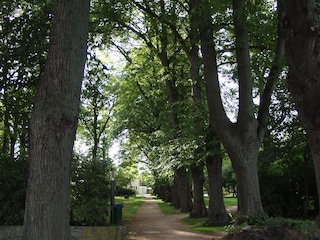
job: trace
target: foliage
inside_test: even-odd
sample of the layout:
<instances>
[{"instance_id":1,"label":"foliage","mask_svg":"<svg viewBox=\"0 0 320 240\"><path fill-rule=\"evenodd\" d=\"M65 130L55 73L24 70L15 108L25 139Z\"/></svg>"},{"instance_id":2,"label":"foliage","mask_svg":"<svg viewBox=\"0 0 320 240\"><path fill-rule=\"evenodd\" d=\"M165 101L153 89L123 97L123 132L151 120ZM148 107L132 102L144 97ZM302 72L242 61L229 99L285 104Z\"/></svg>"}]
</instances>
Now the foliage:
<instances>
[{"instance_id":1,"label":"foliage","mask_svg":"<svg viewBox=\"0 0 320 240\"><path fill-rule=\"evenodd\" d=\"M109 163L102 161L91 161L84 158L76 158L72 164L71 193L71 225L106 225L109 208L110 188Z\"/></svg>"},{"instance_id":2,"label":"foliage","mask_svg":"<svg viewBox=\"0 0 320 240\"><path fill-rule=\"evenodd\" d=\"M298 220L294 219L277 217L275 218L263 216L256 217L247 217L245 222L238 226L228 226L227 230L230 234L240 232L247 232L250 236L250 232L255 234L260 233L260 235L268 235L267 239L284 239L285 231L292 230L303 233L303 239L317 239L317 229L315 221L305 220ZM242 231L243 227L247 227L247 231ZM256 239L259 238L259 236L256 236Z\"/></svg>"},{"instance_id":3,"label":"foliage","mask_svg":"<svg viewBox=\"0 0 320 240\"><path fill-rule=\"evenodd\" d=\"M117 86L112 76L107 68L98 57L94 49L89 48L88 58L85 71L85 77L82 90L79 123L77 131L77 143L80 145L77 151L81 151L84 145L88 146L83 154L90 156L92 160L99 159L106 159L108 154L108 150L111 144L111 129L113 118L112 118L114 106L116 101Z\"/></svg>"},{"instance_id":4,"label":"foliage","mask_svg":"<svg viewBox=\"0 0 320 240\"><path fill-rule=\"evenodd\" d=\"M154 175L154 179L153 194L164 201L167 202L172 200L173 182L173 176L163 175L164 174L159 174L155 172L153 175Z\"/></svg>"},{"instance_id":5,"label":"foliage","mask_svg":"<svg viewBox=\"0 0 320 240\"><path fill-rule=\"evenodd\" d=\"M222 175L223 181L222 185L225 189L226 191L230 193L230 192L234 194L232 195L236 195L236 187L237 185L235 173L231 165L231 163L229 160L225 160L224 162L223 160Z\"/></svg>"},{"instance_id":6,"label":"foliage","mask_svg":"<svg viewBox=\"0 0 320 240\"><path fill-rule=\"evenodd\" d=\"M134 196L136 195L136 191L134 189L130 189L122 187L116 187L115 191L115 195L118 196L123 196L125 197Z\"/></svg>"},{"instance_id":7,"label":"foliage","mask_svg":"<svg viewBox=\"0 0 320 240\"><path fill-rule=\"evenodd\" d=\"M0 160L0 203L1 201L0 210L0 225L21 225L23 222L25 199L27 180L27 161L24 159L14 159L2 157Z\"/></svg>"},{"instance_id":8,"label":"foliage","mask_svg":"<svg viewBox=\"0 0 320 240\"><path fill-rule=\"evenodd\" d=\"M28 168L29 146L29 124L30 114L34 99L35 85L38 81L43 69L48 47L48 37L51 25L52 15L52 1L21 1L14 0L10 1L1 1L0 6L0 114L0 192L0 225L5 224L22 224L24 211L27 176Z\"/></svg>"},{"instance_id":9,"label":"foliage","mask_svg":"<svg viewBox=\"0 0 320 240\"><path fill-rule=\"evenodd\" d=\"M306 216L314 214L317 208L317 195L315 182L314 169L311 154L306 139L305 133L302 129L285 85L279 85L275 93L275 103L271 106L270 131L264 140L263 148L260 152L259 160L259 172L262 200L265 207L265 211L271 216L296 217Z\"/></svg>"},{"instance_id":10,"label":"foliage","mask_svg":"<svg viewBox=\"0 0 320 240\"><path fill-rule=\"evenodd\" d=\"M177 167L203 160L208 152L195 150L203 149L205 134L208 128L208 115L204 97L200 108L194 109L192 105L191 81L189 74L189 62L181 49L190 45L189 4L185 1L109 1L93 0L92 4L90 46L83 90L81 112L77 138L81 140L80 149L86 145L86 153L73 162L72 189L72 223L102 225L106 223L108 208L108 170L111 166L108 151L112 138L126 131L128 135L128 142L122 145L122 163L117 176L117 191L131 191L123 189L137 173L137 163L144 161L153 176L150 184L159 198L170 200L173 181L173 170ZM14 0L0 2L0 51L1 55L0 78L0 145L1 149L0 214L1 224L22 223L26 181L29 133L29 119L34 96L34 88L43 69L47 51L49 30L53 16L51 12L52 1L21 1ZM259 176L264 209L271 216L300 216L304 214L306 204L311 215L318 208L314 172L309 149L285 84L280 81L272 98L269 126L259 155ZM276 39L276 20L275 7L273 1L249 1L247 7L252 77L254 84L254 101L258 103L271 66ZM232 118L236 118L238 99L236 83L238 79L235 61L231 1L214 1L209 9L214 9L213 21L215 26L214 40L217 45L218 69L222 77L220 82L223 96L223 103ZM99 49L100 53L111 45L122 53L127 61L124 69L120 73L106 67L104 60L113 56L98 56L94 51ZM236 189L236 179L231 164L225 162L223 166L223 184L226 189ZM175 88L176 102L169 103L166 89L166 78L171 80ZM174 127L170 118L172 111L177 112L178 127ZM168 54L168 64L165 68L159 58L160 54ZM194 120L202 129L201 135L194 135ZM139 3L156 13L152 16L138 7ZM285 77L286 69L279 79ZM175 130L178 137L172 137ZM201 77L204 72L201 64Z\"/></svg>"}]
</instances>

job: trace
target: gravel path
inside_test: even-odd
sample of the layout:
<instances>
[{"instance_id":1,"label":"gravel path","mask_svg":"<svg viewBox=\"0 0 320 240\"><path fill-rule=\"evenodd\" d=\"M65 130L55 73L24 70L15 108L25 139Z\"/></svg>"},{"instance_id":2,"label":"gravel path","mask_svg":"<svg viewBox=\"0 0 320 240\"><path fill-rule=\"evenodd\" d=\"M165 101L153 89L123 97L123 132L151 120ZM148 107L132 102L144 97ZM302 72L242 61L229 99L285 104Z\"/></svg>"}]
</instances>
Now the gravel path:
<instances>
[{"instance_id":1,"label":"gravel path","mask_svg":"<svg viewBox=\"0 0 320 240\"><path fill-rule=\"evenodd\" d=\"M221 239L221 234L211 235L207 235L192 231L189 227L184 225L181 221L181 219L187 217L187 214L167 215L163 214L158 206L156 200L149 198L145 198L144 202L138 211L134 219L128 227L129 232L128 237L129 240L195 240L204 240Z\"/></svg>"}]
</instances>

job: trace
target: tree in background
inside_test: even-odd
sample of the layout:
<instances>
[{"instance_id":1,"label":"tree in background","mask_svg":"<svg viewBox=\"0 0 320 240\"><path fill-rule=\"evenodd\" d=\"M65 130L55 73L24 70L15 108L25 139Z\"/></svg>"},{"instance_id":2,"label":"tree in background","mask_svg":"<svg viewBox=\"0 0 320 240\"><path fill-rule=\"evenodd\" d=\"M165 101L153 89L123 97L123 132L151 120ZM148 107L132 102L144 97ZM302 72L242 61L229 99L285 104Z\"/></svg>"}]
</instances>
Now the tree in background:
<instances>
[{"instance_id":1,"label":"tree in background","mask_svg":"<svg viewBox=\"0 0 320 240\"><path fill-rule=\"evenodd\" d=\"M38 85L30 122L30 151L29 172L24 223L23 234L23 239L70 239L70 169L72 157L72 152L77 125L80 99L81 85L86 54L86 45L88 30L90 1L84 0L63 0L55 2L54 16L50 39L49 51L44 70Z\"/></svg>"},{"instance_id":2,"label":"tree in background","mask_svg":"<svg viewBox=\"0 0 320 240\"><path fill-rule=\"evenodd\" d=\"M88 56L86 66L81 99L81 103L79 121L77 132L77 147L75 150L75 156L72 163L71 188L71 224L76 225L107 225L107 218L109 210L110 188L110 172L112 168L112 162L108 153L111 141L111 131L113 110L116 99L116 89L112 81L112 77L107 68L96 55L95 50L92 43L89 43Z\"/></svg>"},{"instance_id":3,"label":"tree in background","mask_svg":"<svg viewBox=\"0 0 320 240\"><path fill-rule=\"evenodd\" d=\"M80 156L75 154L72 163L71 186L71 214L70 225L87 226L107 226L110 207L109 201L110 197L110 171L111 169L110 162L104 160L102 161L94 161L86 156Z\"/></svg>"},{"instance_id":4,"label":"tree in background","mask_svg":"<svg viewBox=\"0 0 320 240\"><path fill-rule=\"evenodd\" d=\"M22 224L24 211L28 167L29 149L29 122L31 109L34 98L34 93L35 85L39 80L41 71L43 68L48 46L48 33L50 29L52 17L52 3L49 1L1 1L0 6L0 62L0 150L0 167L1 171L0 178L0 225L11 224Z\"/></svg>"},{"instance_id":5,"label":"tree in background","mask_svg":"<svg viewBox=\"0 0 320 240\"><path fill-rule=\"evenodd\" d=\"M235 59L237 67L233 76L237 81L239 87L238 100L238 110L236 118L236 122L232 122L227 115L222 101L219 80L217 58L217 48L215 40L213 37L216 29L212 20L213 8L210 7L212 2L206 1L195 1L195 10L198 14L198 26L200 34L202 56L203 54L204 74L206 85L206 93L211 121L231 160L237 179L238 207L238 223L242 222L244 216L251 216L264 215L264 211L262 206L258 176L258 170L257 165L259 148L266 128L268 116L268 109L274 84L282 70L284 51L284 39L281 27L278 27L277 37L276 46L272 46L273 62L269 63L268 70L260 81L265 83L263 88L259 91L260 103L257 113L253 99L254 81L251 65L251 44L255 43L254 38L249 38L249 32L255 23L250 21L252 14L257 14L256 10L251 12L254 8L259 7L258 12L267 12L267 5L262 4L252 5L248 1L236 0L232 1L232 5L228 6L225 10L232 9L232 22L234 39L231 43L235 50ZM277 10L279 14L278 19L280 23L283 18L283 13L281 7ZM259 25L261 27L268 24Z\"/></svg>"},{"instance_id":6,"label":"tree in background","mask_svg":"<svg viewBox=\"0 0 320 240\"><path fill-rule=\"evenodd\" d=\"M266 213L270 216L297 217L314 215L318 208L315 178L311 154L310 150L307 143L305 134L300 123L291 97L288 91L285 80L280 80L277 85L273 97L273 102L270 108L270 113L269 126L259 154L259 177L261 189L262 202Z\"/></svg>"}]
</instances>

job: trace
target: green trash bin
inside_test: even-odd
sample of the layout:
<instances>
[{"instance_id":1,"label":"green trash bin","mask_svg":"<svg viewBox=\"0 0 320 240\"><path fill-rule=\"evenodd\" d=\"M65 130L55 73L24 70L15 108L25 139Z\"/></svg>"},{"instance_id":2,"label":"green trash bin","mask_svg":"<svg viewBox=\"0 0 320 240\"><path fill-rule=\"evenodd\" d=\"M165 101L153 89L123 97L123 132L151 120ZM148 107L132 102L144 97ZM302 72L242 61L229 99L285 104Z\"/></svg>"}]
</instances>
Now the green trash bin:
<instances>
[{"instance_id":1,"label":"green trash bin","mask_svg":"<svg viewBox=\"0 0 320 240\"><path fill-rule=\"evenodd\" d=\"M121 225L122 223L122 214L123 204L114 204L113 210L114 212L114 219L113 223L116 225Z\"/></svg>"}]
</instances>

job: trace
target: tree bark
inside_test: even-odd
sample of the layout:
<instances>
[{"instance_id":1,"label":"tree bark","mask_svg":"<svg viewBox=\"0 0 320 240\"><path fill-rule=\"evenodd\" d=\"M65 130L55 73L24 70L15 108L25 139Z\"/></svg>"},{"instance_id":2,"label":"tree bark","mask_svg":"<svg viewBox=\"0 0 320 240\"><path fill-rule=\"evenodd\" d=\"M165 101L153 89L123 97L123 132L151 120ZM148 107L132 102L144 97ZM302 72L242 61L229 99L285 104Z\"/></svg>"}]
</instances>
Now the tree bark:
<instances>
[{"instance_id":1,"label":"tree bark","mask_svg":"<svg viewBox=\"0 0 320 240\"><path fill-rule=\"evenodd\" d=\"M190 183L185 167L181 167L175 170L175 179L176 189L175 187L176 192L175 195L178 199L178 203L181 210L181 212L188 212L192 211L191 186Z\"/></svg>"},{"instance_id":2,"label":"tree bark","mask_svg":"<svg viewBox=\"0 0 320 240\"><path fill-rule=\"evenodd\" d=\"M236 124L232 124L227 117L223 107L220 92L218 77L215 47L212 38L213 32L213 28L210 15L202 13L199 17L203 24L199 25L202 50L204 61L204 70L206 85L206 92L211 122L212 122L217 134L224 145L232 161L233 167L237 176L239 197L238 202L239 220L242 215L260 215L264 213L261 201L258 178L257 172L257 163L258 151L261 140L257 138L257 121L253 118L253 113L246 104L252 105L252 99L248 100L247 94L252 94L249 90L251 87L246 71L244 74L243 79L239 80L242 89L240 94L244 99L240 103L240 107L239 112L244 111L239 116L239 122ZM241 50L238 54L241 55Z\"/></svg>"},{"instance_id":3,"label":"tree bark","mask_svg":"<svg viewBox=\"0 0 320 240\"><path fill-rule=\"evenodd\" d=\"M205 114L203 114L202 105L203 101L202 92L203 81L200 74L200 68L201 60L199 54L199 37L195 23L194 25L195 17L192 13L190 23L191 28L190 33L190 40L191 46L190 51L185 50L187 55L189 59L190 65L189 73L192 80L192 97L194 113L194 132L196 137L204 135L205 123L208 120ZM191 164L190 168L192 176L193 182L193 206L191 214L190 212L190 217L204 217L208 215L207 209L205 204L203 192L204 176L203 170L204 164L203 160L198 159L200 149L196 149L194 153L194 163Z\"/></svg>"},{"instance_id":4,"label":"tree bark","mask_svg":"<svg viewBox=\"0 0 320 240\"><path fill-rule=\"evenodd\" d=\"M209 203L208 216L209 218L205 225L212 226L225 226L229 224L231 220L226 210L223 199L222 182L222 161L221 144L211 130L206 139L207 144L206 150L215 154L211 154L207 157L206 164L208 174L209 190Z\"/></svg>"},{"instance_id":5,"label":"tree bark","mask_svg":"<svg viewBox=\"0 0 320 240\"><path fill-rule=\"evenodd\" d=\"M23 233L23 239L27 240L34 239L49 240L70 239L69 219L70 205L70 181L69 177L73 146L78 119L81 85L86 54L86 42L88 31L90 0L61 0L56 2L54 13L53 27L51 32L49 52L44 72L38 86L30 123L30 163Z\"/></svg>"},{"instance_id":6,"label":"tree bark","mask_svg":"<svg viewBox=\"0 0 320 240\"><path fill-rule=\"evenodd\" d=\"M308 144L311 150L314 164L317 185L319 206L320 204L320 118L320 67L320 30L317 3L315 0L307 0L303 1L293 0L286 0L286 19L285 26L287 34L286 50L286 54L289 67L288 80L288 85L298 111L300 120L306 131ZM317 226L320 228L319 221Z\"/></svg>"},{"instance_id":7,"label":"tree bark","mask_svg":"<svg viewBox=\"0 0 320 240\"><path fill-rule=\"evenodd\" d=\"M268 116L268 109L273 86L282 68L279 59L283 54L283 38L279 34L274 64L271 68L269 77L267 79L268 82L264 90L262 104L259 109L259 116L255 118L253 109L252 90L252 81L250 69L250 59L248 41L248 33L246 25L245 1L241 0L233 0L233 10L236 44L236 52L239 86L239 103L238 118L236 123L232 123L227 116L222 103L218 75L215 45L213 38L213 26L211 18L210 5L208 0L198 1L198 28L199 28L204 67L204 75L206 86L206 93L209 110L210 119L217 134L224 146L230 158L237 177L238 187L238 219L240 223L243 215L253 216L263 215L264 212L261 201L257 169L258 153L261 141L266 128L266 124Z\"/></svg>"},{"instance_id":8,"label":"tree bark","mask_svg":"<svg viewBox=\"0 0 320 240\"><path fill-rule=\"evenodd\" d=\"M190 167L191 172L193 181L193 206L190 215L191 218L204 217L206 217L208 214L204 199L203 192L204 177L203 168L203 163L199 163L198 165L195 164Z\"/></svg>"}]
</instances>

